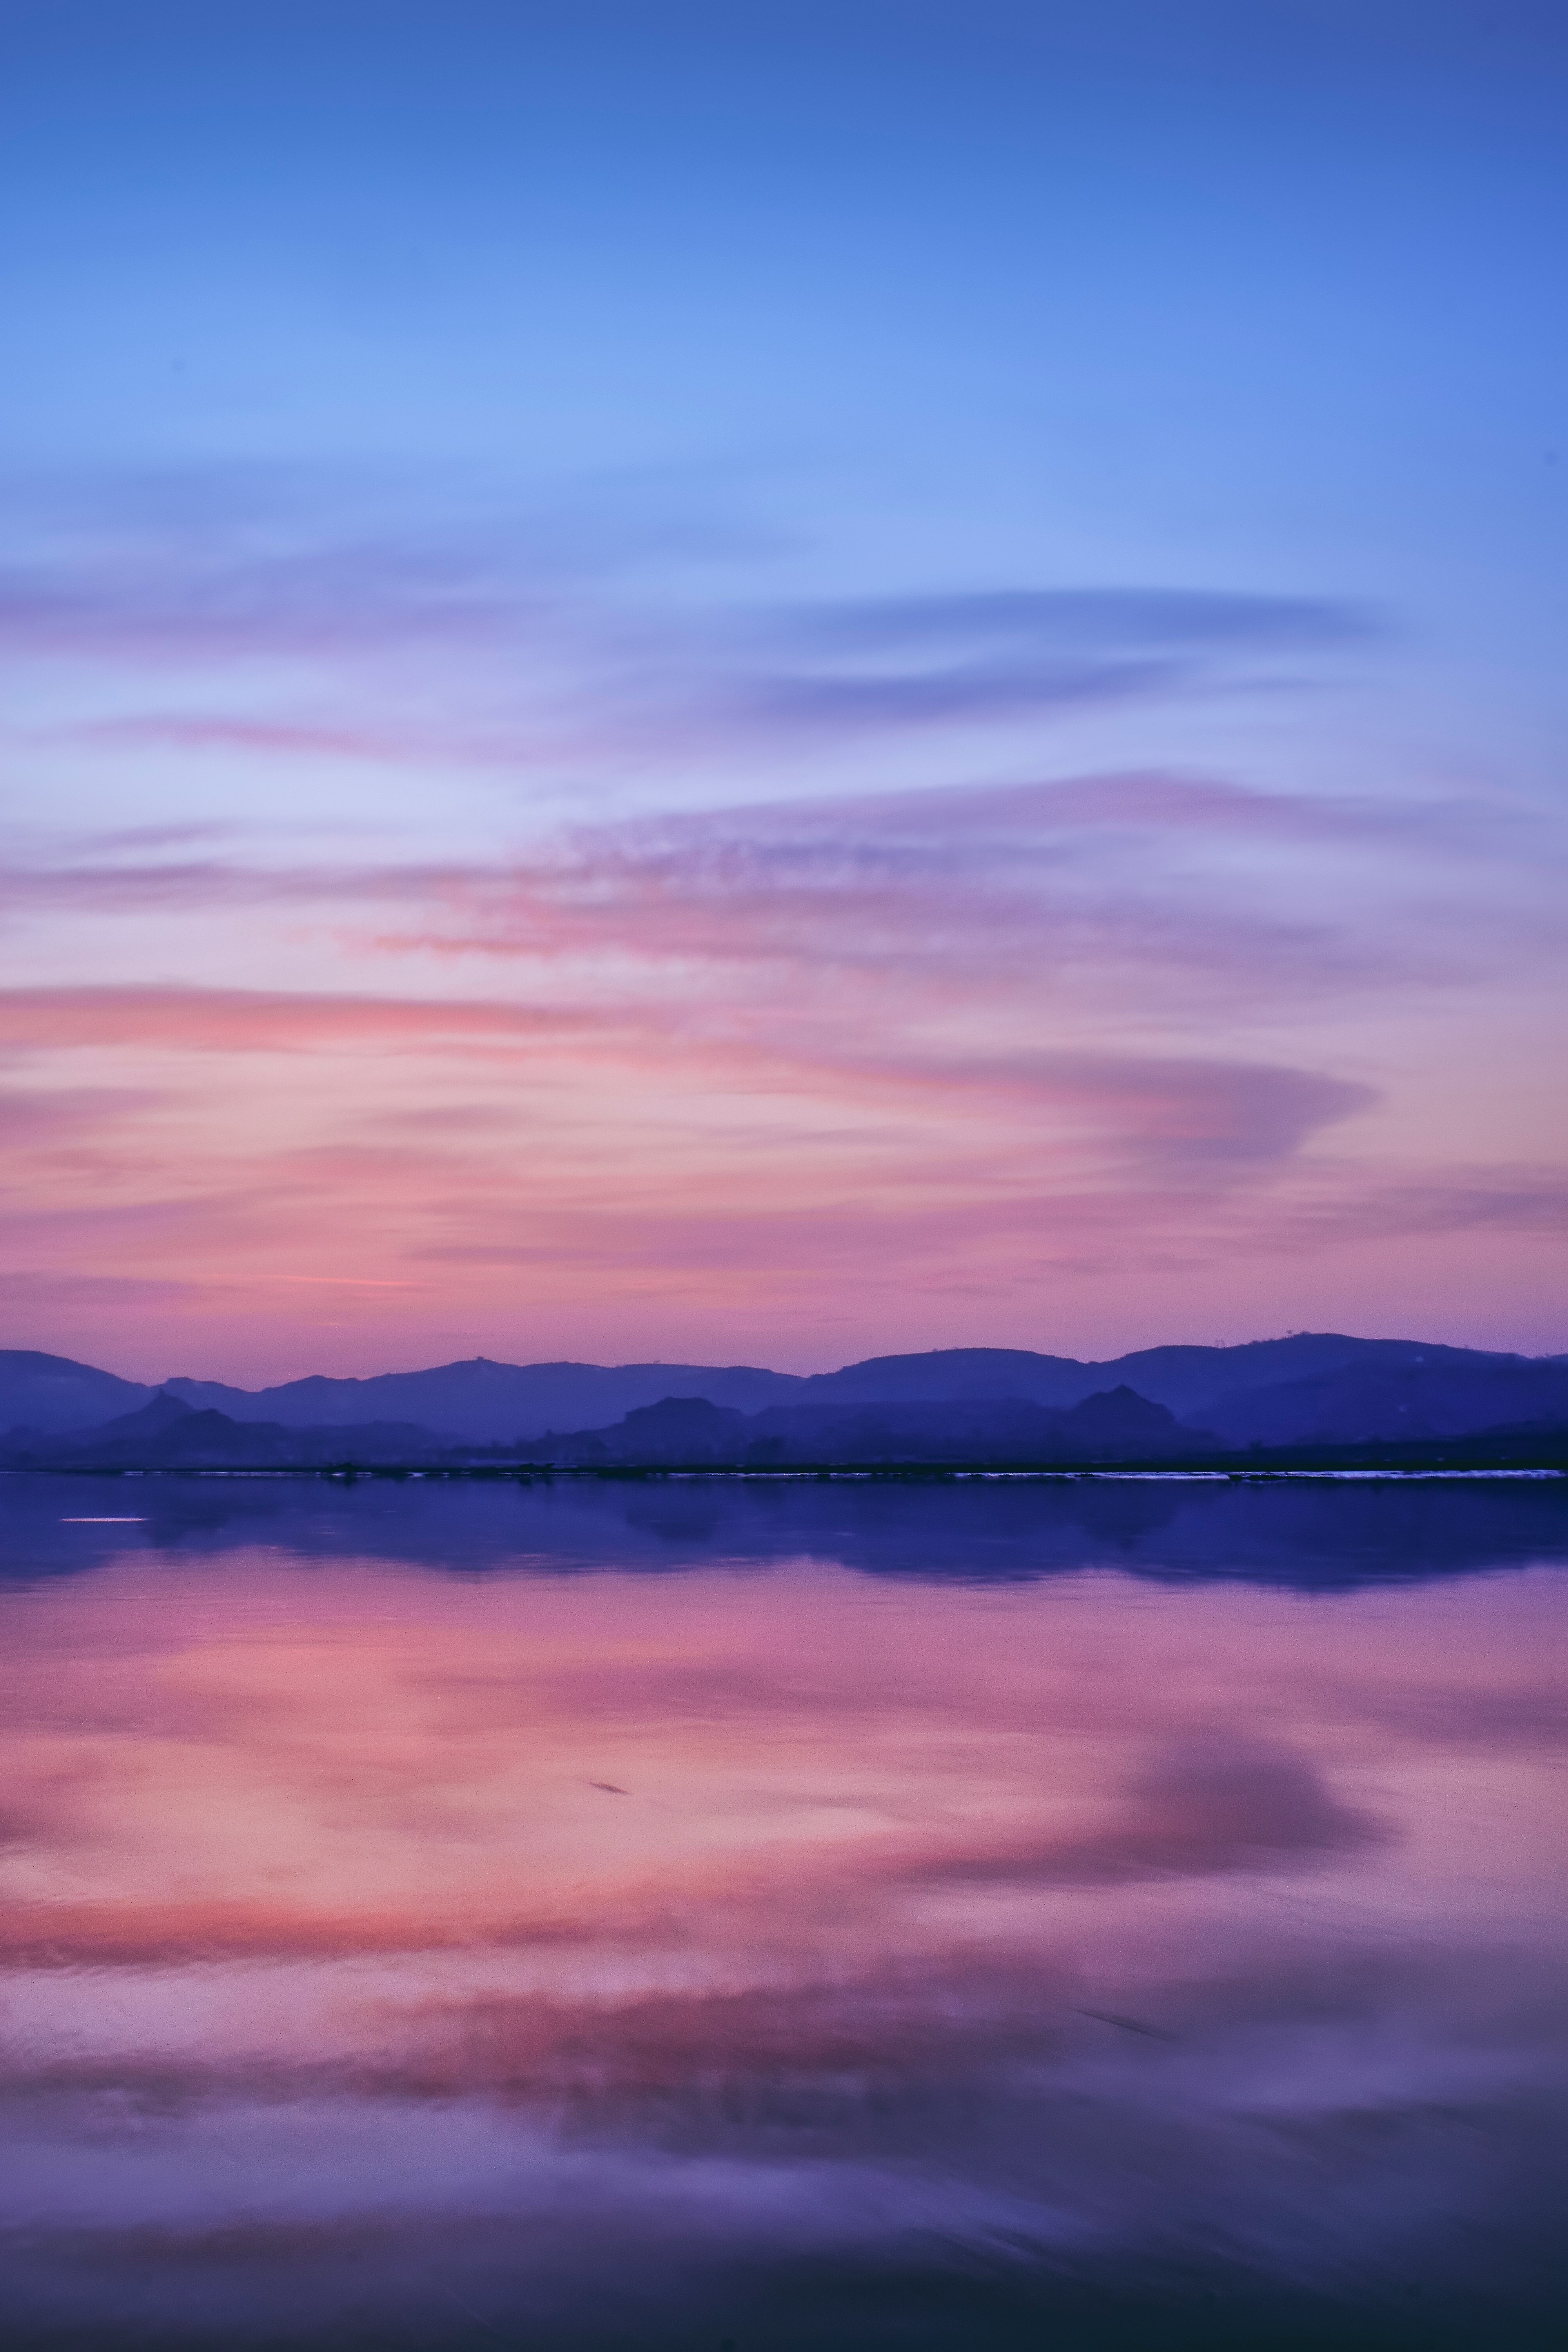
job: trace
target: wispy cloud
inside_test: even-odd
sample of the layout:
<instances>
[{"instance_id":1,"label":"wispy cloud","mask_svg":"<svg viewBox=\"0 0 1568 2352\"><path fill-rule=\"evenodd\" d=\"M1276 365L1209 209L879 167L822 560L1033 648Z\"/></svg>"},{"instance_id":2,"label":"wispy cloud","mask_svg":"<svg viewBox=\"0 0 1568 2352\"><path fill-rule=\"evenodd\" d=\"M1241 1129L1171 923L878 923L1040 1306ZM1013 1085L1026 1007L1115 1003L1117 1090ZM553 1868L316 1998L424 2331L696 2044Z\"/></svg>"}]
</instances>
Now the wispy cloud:
<instances>
[{"instance_id":1,"label":"wispy cloud","mask_svg":"<svg viewBox=\"0 0 1568 2352\"><path fill-rule=\"evenodd\" d=\"M605 548L456 505L392 525L375 501L280 492L275 482L32 518L5 593L32 676L77 662L92 692L36 705L29 740L92 762L181 763L182 793L162 822L49 834L0 873L0 909L37 979L0 996L0 1034L38 1107L15 1112L10 1263L110 1280L126 1249L146 1252L148 1279L224 1286L235 1263L303 1282L441 1283L477 1299L492 1274L536 1297L721 1293L768 1317L874 1299L877 1328L910 1286L982 1316L1059 1281L1194 1285L1239 1257L1323 1263L1386 1237L1545 1230L1556 1198L1546 1137L1519 1120L1481 1170L1445 1115L1397 1160L1388 1144L1415 1068L1443 1023L1562 961L1545 821L1482 794L1258 788L1233 776L1152 764L1053 775L1033 724L1053 713L1321 674L1376 645L1383 623L1345 600L1153 585L976 584L897 595L717 593L697 565L671 596ZM459 835L384 814L420 803L425 769L485 798ZM680 775L679 807L610 820L595 779ZM244 825L214 826L201 762L262 793ZM322 810L338 829L315 838L299 813L325 762ZM276 824L265 795L274 773L290 784Z\"/></svg>"},{"instance_id":2,"label":"wispy cloud","mask_svg":"<svg viewBox=\"0 0 1568 2352\"><path fill-rule=\"evenodd\" d=\"M265 1266L278 1312L289 1278L353 1275L357 1315L379 1282L477 1295L493 1278L560 1301L699 1290L772 1318L852 1297L880 1328L917 1275L921 1297L986 1303L1057 1283L1201 1282L1216 1266L1328 1260L1372 1243L1550 1229L1562 1198L1549 1162L1521 1136L1479 1170L1449 1143L1396 1165L1375 1138L1401 1081L1394 1055L1345 1061L1316 1042L1329 1006L1358 1034L1381 999L1394 1022L1518 960L1520 929L1473 919L1463 951L1435 962L1406 895L1520 866L1482 808L1261 793L1205 778L1144 772L978 789L827 796L576 828L495 862L260 865L231 848L182 859L159 839L114 841L83 863L13 872L0 890L11 906L158 927L159 947L215 914L309 928L313 985L264 989L118 982L12 989L0 997L0 1031L31 1092L84 1108L19 1111L1 1247L11 1264L110 1276L133 1248L153 1278L228 1285L233 1265Z\"/></svg>"},{"instance_id":3,"label":"wispy cloud","mask_svg":"<svg viewBox=\"0 0 1568 2352\"><path fill-rule=\"evenodd\" d=\"M1054 655L1266 646L1303 646L1355 644L1374 634L1372 619L1362 608L1342 601L1182 589L1132 588L1030 590L1007 589L839 601L776 614L778 636L821 654L901 655L916 649L946 654L992 650L1002 645Z\"/></svg>"},{"instance_id":4,"label":"wispy cloud","mask_svg":"<svg viewBox=\"0 0 1568 2352\"><path fill-rule=\"evenodd\" d=\"M237 1055L345 1051L490 1057L552 1051L580 1071L605 1062L699 1088L733 1087L913 1114L923 1121L958 1115L965 1105L992 1123L1028 1109L1173 1177L1187 1169L1211 1181L1293 1156L1314 1133L1376 1099L1368 1087L1282 1066L1086 1051L1005 1055L921 1049L918 1038L868 1044L793 1032L784 1017L737 1032L695 1015L685 1022L631 1003L542 1007L492 1001L307 995L226 990L101 986L0 992L0 1022L13 1055L87 1049ZM54 1105L47 1094L18 1097L16 1117L26 1129L51 1138L62 1124L85 1125L139 1098L132 1093L79 1093Z\"/></svg>"},{"instance_id":5,"label":"wispy cloud","mask_svg":"<svg viewBox=\"0 0 1568 2352\"><path fill-rule=\"evenodd\" d=\"M753 647L759 673L744 692L754 711L772 723L910 726L1137 699L1228 678L1256 653L1304 654L1352 647L1373 635L1369 617L1347 604L1306 599L1139 588L1094 590L992 588L968 593L834 602L770 614L742 630L742 642Z\"/></svg>"},{"instance_id":6,"label":"wispy cloud","mask_svg":"<svg viewBox=\"0 0 1568 2352\"><path fill-rule=\"evenodd\" d=\"M1253 1000L1354 987L1421 971L1430 980L1467 978L1500 943L1479 905L1466 936L1435 959L1410 903L1499 857L1500 829L1482 809L1404 807L1250 791L1201 779L1148 775L837 797L713 811L576 832L539 853L480 873L442 875L443 916L418 930L380 934L384 946L530 958L601 950L761 969L772 961L810 971L893 972L914 995L976 988L1020 1003L1021 984L1122 985L1157 973L1186 992L1233 990L1241 975ZM1376 919L1343 887L1347 860L1378 890ZM1320 873L1279 860L1287 845L1321 860ZM1508 952L1520 950L1520 908L1507 925Z\"/></svg>"},{"instance_id":7,"label":"wispy cloud","mask_svg":"<svg viewBox=\"0 0 1568 2352\"><path fill-rule=\"evenodd\" d=\"M1372 617L1343 600L1182 587L989 584L919 595L824 596L781 603L755 593L703 597L700 565L676 596L652 597L634 567L617 563L602 519L585 514L577 526L462 502L391 520L354 488L219 478L138 498L107 485L97 509L25 507L16 555L0 576L0 625L32 664L50 656L118 669L120 707L79 722L78 737L105 752L158 746L192 754L496 763L592 742L647 760L787 742L960 726L1005 729L1065 713L1276 679L1278 666L1339 660L1377 634Z\"/></svg>"},{"instance_id":8,"label":"wispy cloud","mask_svg":"<svg viewBox=\"0 0 1568 2352\"><path fill-rule=\"evenodd\" d=\"M104 841L102 853L0 867L0 906L15 917L72 911L133 916L249 907L337 915L361 942L390 951L544 963L611 955L677 970L723 969L730 991L746 969L773 989L793 967L805 999L826 971L896 976L910 997L1017 994L1021 984L1145 990L1158 974L1168 1003L1232 991L1242 975L1251 1001L1281 1002L1412 979L1449 987L1526 952L1548 951L1557 932L1541 887L1540 830L1521 814L1455 800L1401 803L1250 790L1221 781L1144 772L1008 785L816 797L573 829L527 852L486 860L283 863L243 856L157 856L163 838ZM1446 931L1435 954L1427 909L1468 892L1463 937ZM366 932L357 910L380 907L404 917ZM1507 907L1488 902L1487 876L1508 886Z\"/></svg>"},{"instance_id":9,"label":"wispy cloud","mask_svg":"<svg viewBox=\"0 0 1568 2352\"><path fill-rule=\"evenodd\" d=\"M500 1003L216 990L196 987L99 986L0 992L0 1022L14 1050L137 1045L195 1052L290 1052L315 1046L422 1045L435 1051L455 1040L514 1042L578 1031L591 1016Z\"/></svg>"},{"instance_id":10,"label":"wispy cloud","mask_svg":"<svg viewBox=\"0 0 1568 2352\"><path fill-rule=\"evenodd\" d=\"M11 563L0 572L0 621L14 642L33 652L132 652L188 659L371 646L513 632L542 609L545 581L563 574L519 520L509 529L468 519L398 527L355 513L340 483L312 497L281 478L243 485L219 477L159 486L159 495L135 496L134 486L104 483L96 497L51 512L36 499Z\"/></svg>"}]
</instances>

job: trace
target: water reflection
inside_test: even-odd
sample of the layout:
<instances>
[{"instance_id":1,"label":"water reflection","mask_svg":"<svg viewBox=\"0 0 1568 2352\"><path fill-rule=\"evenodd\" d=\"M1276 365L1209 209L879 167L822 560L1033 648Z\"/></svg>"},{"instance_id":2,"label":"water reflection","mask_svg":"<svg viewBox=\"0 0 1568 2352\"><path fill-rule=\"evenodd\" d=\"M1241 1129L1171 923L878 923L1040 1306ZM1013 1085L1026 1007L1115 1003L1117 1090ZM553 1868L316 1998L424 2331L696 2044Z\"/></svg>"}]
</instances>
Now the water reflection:
<instances>
[{"instance_id":1,"label":"water reflection","mask_svg":"<svg viewBox=\"0 0 1568 2352\"><path fill-rule=\"evenodd\" d=\"M441 1570L688 1568L705 1559L773 1564L809 1556L872 1574L965 1580L1026 1578L1109 1565L1157 1580L1227 1578L1328 1589L1539 1561L1568 1562L1568 1480L1380 1480L1359 1485L1194 1479L885 1480L837 1477L479 1480L300 1478L276 1475L36 1478L0 1475L0 1576L67 1573L142 1549L210 1556L261 1545L312 1559L363 1554Z\"/></svg>"},{"instance_id":2,"label":"water reflection","mask_svg":"<svg viewBox=\"0 0 1568 2352\"><path fill-rule=\"evenodd\" d=\"M1402 2344L1550 2343L1564 2284L1556 2252L1568 2036L1561 1989L1564 1503L1540 1491L661 1486L462 1488L153 1480L11 1482L0 1624L6 2341L18 2343L668 2347Z\"/></svg>"}]
</instances>

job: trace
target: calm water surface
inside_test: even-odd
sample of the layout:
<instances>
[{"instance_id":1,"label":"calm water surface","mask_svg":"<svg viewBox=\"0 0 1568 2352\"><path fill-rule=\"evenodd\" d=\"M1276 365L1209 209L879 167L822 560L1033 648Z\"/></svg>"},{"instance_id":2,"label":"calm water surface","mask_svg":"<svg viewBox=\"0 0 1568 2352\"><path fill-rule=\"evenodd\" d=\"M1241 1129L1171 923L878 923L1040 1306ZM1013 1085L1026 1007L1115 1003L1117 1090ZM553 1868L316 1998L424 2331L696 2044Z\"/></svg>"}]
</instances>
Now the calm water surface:
<instances>
[{"instance_id":1,"label":"calm water surface","mask_svg":"<svg viewBox=\"0 0 1568 2352\"><path fill-rule=\"evenodd\" d=\"M2 1481L0 2339L8 2345L639 2347L775 2352L796 2347L1545 2346L1562 2339L1568 2033L1563 1964L1568 1487L667 1481L507 1486L156 1478Z\"/></svg>"}]
</instances>

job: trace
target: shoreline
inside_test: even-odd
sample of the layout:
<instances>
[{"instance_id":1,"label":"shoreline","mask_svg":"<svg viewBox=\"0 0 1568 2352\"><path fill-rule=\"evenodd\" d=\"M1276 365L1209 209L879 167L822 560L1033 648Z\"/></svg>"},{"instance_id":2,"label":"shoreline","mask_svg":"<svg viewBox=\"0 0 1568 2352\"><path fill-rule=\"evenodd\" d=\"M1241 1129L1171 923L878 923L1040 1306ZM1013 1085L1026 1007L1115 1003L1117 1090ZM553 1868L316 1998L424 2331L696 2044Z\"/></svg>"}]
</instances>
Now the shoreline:
<instances>
[{"instance_id":1,"label":"shoreline","mask_svg":"<svg viewBox=\"0 0 1568 2352\"><path fill-rule=\"evenodd\" d=\"M533 1485L562 1481L594 1484L655 1483L664 1481L767 1484L838 1481L900 1485L1020 1482L1040 1484L1123 1483L1245 1484L1300 1483L1338 1484L1568 1480L1568 1466L1560 1464L1529 1465L1403 1464L1195 1465L837 1465L778 1466L695 1465L342 1465L77 1466L61 1465L3 1465L0 1477L123 1479L310 1479L337 1483L363 1480Z\"/></svg>"}]
</instances>

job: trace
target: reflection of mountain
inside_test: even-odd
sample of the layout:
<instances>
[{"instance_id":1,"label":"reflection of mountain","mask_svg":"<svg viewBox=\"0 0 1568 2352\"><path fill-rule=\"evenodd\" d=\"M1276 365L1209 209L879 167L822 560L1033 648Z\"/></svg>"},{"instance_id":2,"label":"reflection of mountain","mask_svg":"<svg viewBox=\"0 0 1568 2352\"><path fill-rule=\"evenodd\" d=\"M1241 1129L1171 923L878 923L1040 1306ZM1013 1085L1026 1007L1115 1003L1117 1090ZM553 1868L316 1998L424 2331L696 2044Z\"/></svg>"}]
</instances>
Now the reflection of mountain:
<instances>
[{"instance_id":1,"label":"reflection of mountain","mask_svg":"<svg viewBox=\"0 0 1568 2352\"><path fill-rule=\"evenodd\" d=\"M922 1355L890 1355L807 1377L739 1364L494 1364L484 1357L425 1371L394 1371L368 1381L298 1380L253 1392L213 1381L166 1381L167 1396L239 1423L278 1423L289 1428L363 1428L375 1423L413 1423L443 1444L530 1444L543 1436L601 1429L670 1397L697 1397L733 1413L943 1404L1029 1404L1059 1412L1121 1388L1236 1444L1291 1444L1463 1433L1510 1423L1568 1423L1568 1357L1521 1357L1410 1340L1355 1339L1331 1331L1303 1331L1237 1348L1146 1348L1101 1365L1013 1348L941 1348ZM0 1433L18 1442L90 1429L151 1403L158 1390L50 1355L0 1349Z\"/></svg>"},{"instance_id":2,"label":"reflection of mountain","mask_svg":"<svg viewBox=\"0 0 1568 2352\"><path fill-rule=\"evenodd\" d=\"M721 1563L760 1570L807 1556L880 1577L1006 1582L1110 1568L1160 1581L1229 1580L1314 1591L1568 1561L1568 1490L1557 1482L1290 1484L1117 1480L910 1482L820 1478L369 1482L353 1486L283 1475L234 1480L33 1476L4 1480L5 1575L32 1578L88 1570L128 1549L154 1549L207 1557L267 1545L314 1558L368 1555L452 1573L583 1574L608 1568L667 1573Z\"/></svg>"}]
</instances>

